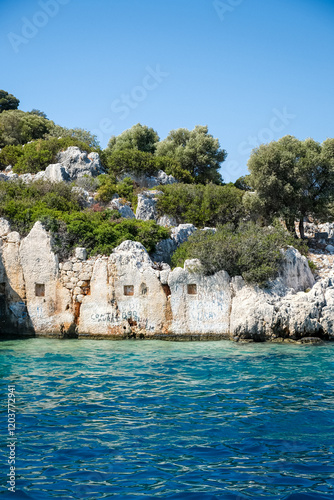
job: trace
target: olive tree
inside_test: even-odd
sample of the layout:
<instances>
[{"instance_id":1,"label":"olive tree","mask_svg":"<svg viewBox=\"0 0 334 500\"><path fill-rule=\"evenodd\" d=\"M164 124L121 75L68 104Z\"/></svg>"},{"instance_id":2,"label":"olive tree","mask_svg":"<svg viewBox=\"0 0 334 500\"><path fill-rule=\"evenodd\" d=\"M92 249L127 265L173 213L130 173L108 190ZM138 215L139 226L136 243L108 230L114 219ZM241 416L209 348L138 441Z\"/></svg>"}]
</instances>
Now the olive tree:
<instances>
[{"instance_id":1,"label":"olive tree","mask_svg":"<svg viewBox=\"0 0 334 500\"><path fill-rule=\"evenodd\" d=\"M126 130L118 136L112 136L109 141L108 145L106 149L110 153L117 151L132 150L136 150L148 153L154 153L156 149L156 144L159 140L159 137L156 131L152 128L147 127L142 125L139 123Z\"/></svg>"},{"instance_id":2,"label":"olive tree","mask_svg":"<svg viewBox=\"0 0 334 500\"><path fill-rule=\"evenodd\" d=\"M156 155L160 155L170 157L179 162L182 168L188 170L198 183L212 182L216 184L222 184L222 179L219 170L227 155L226 151L220 148L219 140L208 134L208 126L197 126L191 131L184 128L177 129L170 132L166 139L157 144Z\"/></svg>"},{"instance_id":3,"label":"olive tree","mask_svg":"<svg viewBox=\"0 0 334 500\"><path fill-rule=\"evenodd\" d=\"M290 232L295 232L295 221L299 221L300 236L304 239L304 217L311 215L317 217L326 215L334 195L334 139L328 139L321 144L310 138L302 141L292 136L286 136L277 141L262 145L253 151L248 163L250 174L249 183L255 191L262 209L262 215L270 218L276 216L283 217Z\"/></svg>"},{"instance_id":4,"label":"olive tree","mask_svg":"<svg viewBox=\"0 0 334 500\"><path fill-rule=\"evenodd\" d=\"M0 90L0 113L1 113L6 110L13 110L17 109L20 101L14 96L3 90Z\"/></svg>"}]
</instances>

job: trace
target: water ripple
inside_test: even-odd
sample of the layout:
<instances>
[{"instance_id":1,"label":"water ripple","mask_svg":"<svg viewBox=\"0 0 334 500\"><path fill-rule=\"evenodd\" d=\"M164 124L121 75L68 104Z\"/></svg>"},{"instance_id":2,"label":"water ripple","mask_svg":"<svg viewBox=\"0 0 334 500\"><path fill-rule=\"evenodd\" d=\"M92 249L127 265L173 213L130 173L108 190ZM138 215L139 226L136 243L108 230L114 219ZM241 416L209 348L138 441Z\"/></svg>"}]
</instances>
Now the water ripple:
<instances>
[{"instance_id":1,"label":"water ripple","mask_svg":"<svg viewBox=\"0 0 334 500\"><path fill-rule=\"evenodd\" d=\"M207 500L220 498L234 500L251 499L298 500L334 498L334 404L333 385L334 345L308 346L256 344L235 344L228 342L187 343L84 341L69 340L31 339L0 342L1 394L5 396L9 382L16 385L17 429L17 489L14 498L43 500L52 499L150 499L157 498ZM7 436L2 432L1 472L5 478L8 471L6 452ZM3 481L0 492L0 498L13 498ZM5 423L7 410L2 404L1 421Z\"/></svg>"}]
</instances>

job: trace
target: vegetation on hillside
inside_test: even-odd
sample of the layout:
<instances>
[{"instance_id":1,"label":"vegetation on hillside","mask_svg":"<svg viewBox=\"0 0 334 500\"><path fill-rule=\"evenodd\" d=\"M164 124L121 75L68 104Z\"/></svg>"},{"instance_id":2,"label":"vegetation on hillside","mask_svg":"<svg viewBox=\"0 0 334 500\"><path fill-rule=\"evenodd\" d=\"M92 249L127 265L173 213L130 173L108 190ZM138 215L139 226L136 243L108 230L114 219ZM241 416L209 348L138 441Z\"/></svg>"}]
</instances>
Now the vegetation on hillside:
<instances>
[{"instance_id":1,"label":"vegetation on hillside","mask_svg":"<svg viewBox=\"0 0 334 500\"><path fill-rule=\"evenodd\" d=\"M191 223L198 227L210 226L214 227L219 224L232 223L236 224L247 215L242 202L244 192L238 189L232 184L228 184L224 186L218 186L211 183L205 185L199 184L191 185L179 184L162 186L159 188L163 193L158 202L158 208L160 215L167 214L174 217L178 223Z\"/></svg>"},{"instance_id":2,"label":"vegetation on hillside","mask_svg":"<svg viewBox=\"0 0 334 500\"><path fill-rule=\"evenodd\" d=\"M284 218L288 229L291 233L295 233L295 220L299 221L300 236L304 237L304 220L306 216L320 217L327 216L330 212L330 205L334 199L334 139L328 139L321 144L311 139L301 141L291 136L286 136L281 139L268 144L264 144L254 150L249 160L248 165L250 172L249 183L256 192L256 197L251 198L250 209L254 203L268 221L277 216Z\"/></svg>"},{"instance_id":3,"label":"vegetation on hillside","mask_svg":"<svg viewBox=\"0 0 334 500\"><path fill-rule=\"evenodd\" d=\"M134 219L122 219L118 211L110 210L99 204L95 204L90 208L85 208L85 201L80 192L64 182L58 183L52 183L45 181L37 181L26 185L21 181L11 182L0 181L0 216L10 220L12 228L23 235L27 234L37 220L42 221L47 228L53 232L60 258L66 258L71 252L75 246L85 246L90 254L110 254L113 248L128 239L141 242L149 252L153 251L157 242L169 236L169 231L152 221L147 222Z\"/></svg>"},{"instance_id":4,"label":"vegetation on hillside","mask_svg":"<svg viewBox=\"0 0 334 500\"><path fill-rule=\"evenodd\" d=\"M184 243L177 249L172 258L172 265L177 266L183 266L185 259L199 259L201 263L200 271L207 275L211 275L219 271L224 270L228 272L230 276L242 276L246 282L258 284L262 287L269 280L276 277L282 257L280 249L292 245L296 246L296 240L281 227L262 227L252 222L238 224L237 228L230 224L218 227L217 231L197 231ZM302 253L307 253L307 246L300 241L297 246Z\"/></svg>"},{"instance_id":5,"label":"vegetation on hillside","mask_svg":"<svg viewBox=\"0 0 334 500\"><path fill-rule=\"evenodd\" d=\"M311 139L301 141L289 135L253 150L248 163L250 174L239 178L236 182L224 185L220 170L227 154L217 139L210 134L207 126L197 126L192 130L182 128L171 131L163 141L155 130L139 123L117 136L111 137L107 147L102 151L95 135L81 128L67 128L56 124L37 108L27 112L18 109L19 99L0 89L0 171L11 165L15 174L42 172L49 164L58 162L58 153L74 145L87 152L98 151L106 173L95 178L81 177L71 184L37 181L27 184L19 180L0 181L0 215L10 220L13 229L26 235L36 220L40 220L52 231L59 256L66 257L76 245L85 245L90 253L108 253L125 238L142 242L149 251L153 251L157 242L169 235L168 230L157 225L154 221L146 222L121 218L119 212L107 207L116 194L135 209L140 188L137 180L146 176L156 176L160 170L174 177L179 183L159 186L158 213L174 217L178 223L191 223L198 227L219 227L216 232L198 231L176 251L173 257L173 265L181 265L186 258L200 258L202 272L208 275L225 268L232 276L242 275L245 280L262 284L276 275L281 256L279 249L291 244L305 252L305 246L296 239L295 222L299 221L300 236L304 236L303 220L309 216L330 220L334 218L334 139L328 139L321 144ZM72 187L87 189L96 201L89 207L81 191ZM279 226L271 226L278 218L281 222ZM288 232L281 227L284 220Z\"/></svg>"}]
</instances>

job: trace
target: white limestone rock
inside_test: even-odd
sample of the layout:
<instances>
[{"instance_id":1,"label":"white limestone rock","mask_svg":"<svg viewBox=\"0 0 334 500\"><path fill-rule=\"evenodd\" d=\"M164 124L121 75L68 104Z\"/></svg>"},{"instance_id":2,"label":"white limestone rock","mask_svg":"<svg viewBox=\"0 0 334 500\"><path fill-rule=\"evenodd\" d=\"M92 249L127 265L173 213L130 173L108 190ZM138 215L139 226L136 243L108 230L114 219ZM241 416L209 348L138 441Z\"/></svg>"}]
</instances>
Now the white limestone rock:
<instances>
[{"instance_id":1,"label":"white limestone rock","mask_svg":"<svg viewBox=\"0 0 334 500\"><path fill-rule=\"evenodd\" d=\"M45 180L48 180L55 183L60 182L67 182L71 180L70 176L65 167L60 163L55 163L57 164L51 164L45 169L44 176Z\"/></svg>"},{"instance_id":2,"label":"white limestone rock","mask_svg":"<svg viewBox=\"0 0 334 500\"><path fill-rule=\"evenodd\" d=\"M80 187L75 186L70 190L78 196L80 204L85 207L91 207L95 202L95 201L94 197L90 195L90 193L86 190Z\"/></svg>"},{"instance_id":3,"label":"white limestone rock","mask_svg":"<svg viewBox=\"0 0 334 500\"><path fill-rule=\"evenodd\" d=\"M10 223L5 219L4 218L0 218L0 237L2 237L8 235L11 231Z\"/></svg>"},{"instance_id":4,"label":"white limestone rock","mask_svg":"<svg viewBox=\"0 0 334 500\"><path fill-rule=\"evenodd\" d=\"M164 194L160 191L154 190L152 191L145 191L139 194L138 195L138 201L136 213L136 219L145 220L145 221L150 220L157 220L157 212L156 208L159 195Z\"/></svg>"},{"instance_id":5,"label":"white limestone rock","mask_svg":"<svg viewBox=\"0 0 334 500\"><path fill-rule=\"evenodd\" d=\"M196 231L196 227L192 224L181 224L176 227L172 228L170 238L165 239L161 241L156 245L156 249L152 256L152 260L156 262L163 262L170 263L172 255L175 251L183 242L187 241L190 236Z\"/></svg>"},{"instance_id":6,"label":"white limestone rock","mask_svg":"<svg viewBox=\"0 0 334 500\"><path fill-rule=\"evenodd\" d=\"M165 215L164 215L157 219L157 224L164 227L169 228L177 226L177 222L175 218L171 216Z\"/></svg>"},{"instance_id":7,"label":"white limestone rock","mask_svg":"<svg viewBox=\"0 0 334 500\"><path fill-rule=\"evenodd\" d=\"M205 334L214 333L229 336L229 313L231 305L231 298L230 279L227 272L221 271L213 276L204 276L193 271L198 267L198 261L186 261L184 268L176 268L169 274L168 283L171 293L170 300L172 315L172 323L170 327L170 331L175 334L189 333L192 334Z\"/></svg>"},{"instance_id":8,"label":"white limestone rock","mask_svg":"<svg viewBox=\"0 0 334 500\"><path fill-rule=\"evenodd\" d=\"M101 174L106 173L100 161L98 153L92 153L82 152L78 147L72 146L65 151L59 153L57 157L58 161L65 169L71 181L86 175L94 177Z\"/></svg>"},{"instance_id":9,"label":"white limestone rock","mask_svg":"<svg viewBox=\"0 0 334 500\"><path fill-rule=\"evenodd\" d=\"M120 198L119 197L115 197L110 203L108 207L109 208L113 210L118 210L118 211L122 217L131 219L135 218L135 215L128 203L127 203Z\"/></svg>"},{"instance_id":10,"label":"white limestone rock","mask_svg":"<svg viewBox=\"0 0 334 500\"><path fill-rule=\"evenodd\" d=\"M71 311L71 302L70 292L63 287L58 280L58 260L51 247L51 237L38 220L35 224L27 237L23 239L20 245L20 261L22 268L25 284L28 314L33 326L34 330L37 334L57 333L59 334L70 328L74 320L73 314Z\"/></svg>"},{"instance_id":11,"label":"white limestone rock","mask_svg":"<svg viewBox=\"0 0 334 500\"><path fill-rule=\"evenodd\" d=\"M87 257L87 252L86 248L82 247L79 247L75 248L75 256L78 260L82 261L86 261ZM78 264L75 265L77 266L75 270L81 270L81 266L80 264L80 268ZM73 268L74 270L74 265Z\"/></svg>"},{"instance_id":12,"label":"white limestone rock","mask_svg":"<svg viewBox=\"0 0 334 500\"><path fill-rule=\"evenodd\" d=\"M91 293L82 299L81 311L79 325L79 338L81 332L93 335L106 335L120 337L136 335L143 331L147 333L161 333L166 325L165 316L167 298L152 266L152 262L144 247L139 242L125 241L114 250L108 260L98 259L95 264L91 284Z\"/></svg>"},{"instance_id":13,"label":"white limestone rock","mask_svg":"<svg viewBox=\"0 0 334 500\"><path fill-rule=\"evenodd\" d=\"M280 268L279 276L286 287L291 288L295 291L304 291L314 285L315 281L314 277L311 271L306 257L301 255L299 251L289 245L286 251L281 251L284 255L284 259Z\"/></svg>"}]
</instances>

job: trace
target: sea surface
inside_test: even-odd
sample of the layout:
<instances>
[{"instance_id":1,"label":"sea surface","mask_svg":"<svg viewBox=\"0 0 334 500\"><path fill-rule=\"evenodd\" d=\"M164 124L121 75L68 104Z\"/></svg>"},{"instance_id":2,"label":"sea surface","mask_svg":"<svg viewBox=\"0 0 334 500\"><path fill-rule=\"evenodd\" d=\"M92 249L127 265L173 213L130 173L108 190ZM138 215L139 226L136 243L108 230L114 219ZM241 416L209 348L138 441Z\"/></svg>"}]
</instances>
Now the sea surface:
<instances>
[{"instance_id":1,"label":"sea surface","mask_svg":"<svg viewBox=\"0 0 334 500\"><path fill-rule=\"evenodd\" d=\"M236 344L228 341L212 342L112 341L29 339L0 342L1 400L1 474L0 499L146 499L162 498L177 499L292 499L334 499L334 344L320 345ZM7 389L9 384L15 384L16 423L15 440L16 493L8 492L6 483L8 471Z\"/></svg>"}]
</instances>

